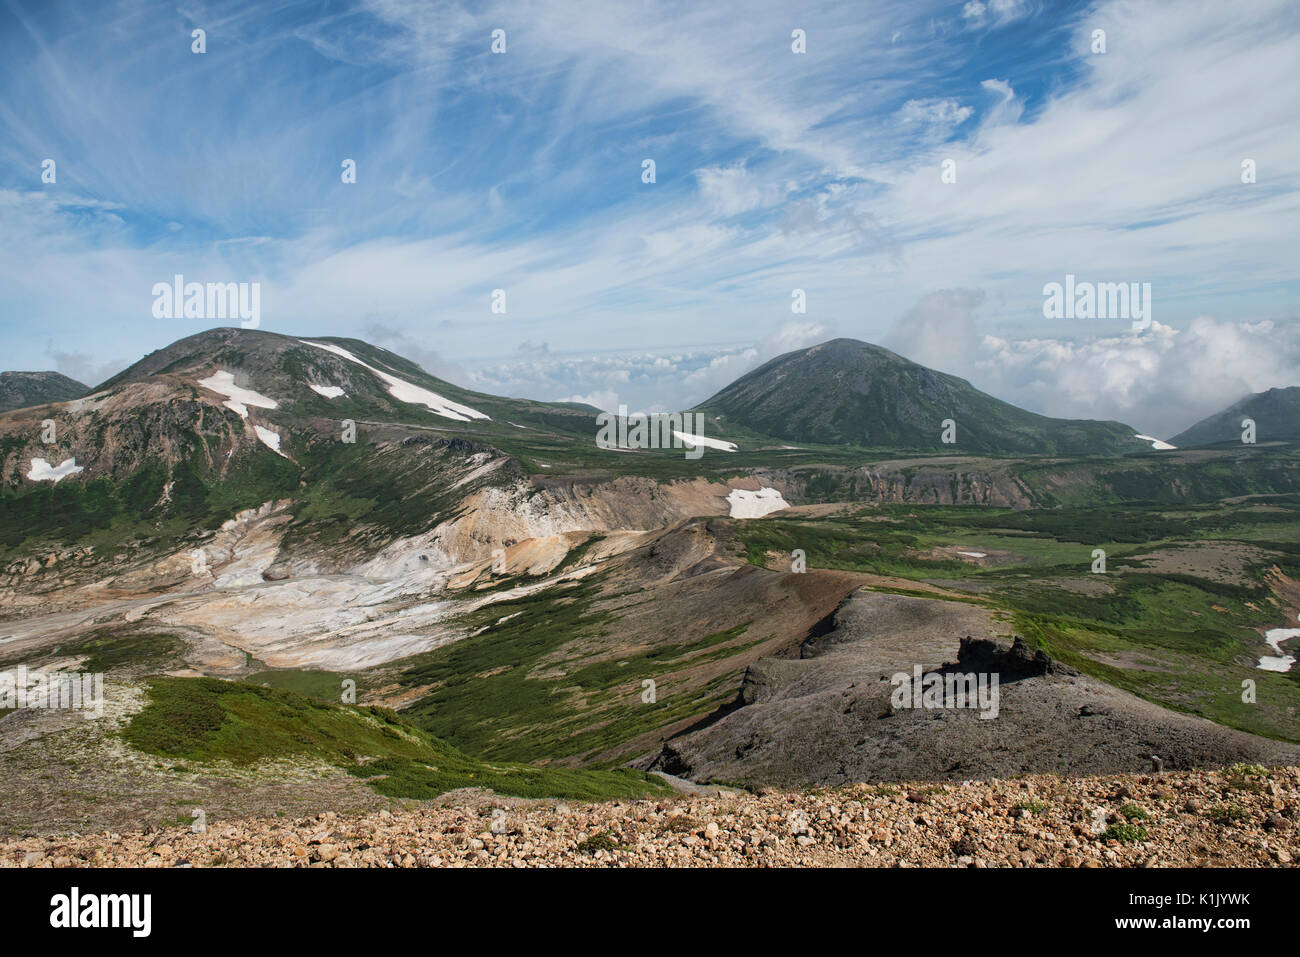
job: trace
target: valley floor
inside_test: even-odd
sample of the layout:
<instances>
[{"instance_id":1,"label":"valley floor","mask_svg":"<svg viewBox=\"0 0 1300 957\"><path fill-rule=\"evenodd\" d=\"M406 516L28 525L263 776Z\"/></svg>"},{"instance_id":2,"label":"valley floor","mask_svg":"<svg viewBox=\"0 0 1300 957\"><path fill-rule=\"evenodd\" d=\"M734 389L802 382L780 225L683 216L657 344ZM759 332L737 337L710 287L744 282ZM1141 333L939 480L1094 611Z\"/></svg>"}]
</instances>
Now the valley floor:
<instances>
[{"instance_id":1,"label":"valley floor","mask_svg":"<svg viewBox=\"0 0 1300 957\"><path fill-rule=\"evenodd\" d=\"M580 805L510 799L464 790L434 802L349 814L327 812L294 821L279 819L208 820L206 833L196 834L189 827L44 838L27 837L0 842L0 866L88 866L541 867L570 866L643 867L904 866L1027 867L1293 866L1300 857L1300 768L1235 767L1224 770L1070 778L1048 775L979 782L893 786L857 785L807 792L727 792L714 795Z\"/></svg>"}]
</instances>

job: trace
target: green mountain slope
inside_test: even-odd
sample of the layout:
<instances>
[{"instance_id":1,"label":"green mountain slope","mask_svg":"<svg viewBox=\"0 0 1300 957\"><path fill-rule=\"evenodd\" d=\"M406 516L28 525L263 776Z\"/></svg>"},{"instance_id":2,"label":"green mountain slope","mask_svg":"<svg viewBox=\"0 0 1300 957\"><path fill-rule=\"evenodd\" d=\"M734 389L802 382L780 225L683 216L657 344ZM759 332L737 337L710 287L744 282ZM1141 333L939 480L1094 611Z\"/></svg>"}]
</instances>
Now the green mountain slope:
<instances>
[{"instance_id":1,"label":"green mountain slope","mask_svg":"<svg viewBox=\"0 0 1300 957\"><path fill-rule=\"evenodd\" d=\"M1300 387L1272 388L1246 397L1221 412L1209 416L1173 438L1169 441L1179 447L1216 444L1223 442L1241 443L1243 430L1242 420L1248 418L1255 422L1256 442L1271 441L1294 441L1300 438Z\"/></svg>"},{"instance_id":2,"label":"green mountain slope","mask_svg":"<svg viewBox=\"0 0 1300 957\"><path fill-rule=\"evenodd\" d=\"M249 766L264 761L296 760L334 765L368 782L376 791L393 797L428 798L463 787L488 788L499 794L526 797L556 797L589 800L638 797L667 791L663 783L642 772L626 769L598 771L536 767L521 763L487 763L469 756L413 726L388 709L329 704L289 691L209 678L155 677L150 684L147 705L124 729L124 740L141 751L201 765L226 764Z\"/></svg>"},{"instance_id":3,"label":"green mountain slope","mask_svg":"<svg viewBox=\"0 0 1300 957\"><path fill-rule=\"evenodd\" d=\"M850 339L838 339L780 356L750 372L696 408L717 421L718 429L726 438L736 428L789 441L962 454L1110 454L1150 448L1134 438L1134 429L1117 422L1055 419L1031 413L981 392L964 380L923 367L881 347ZM940 442L945 419L956 422L956 443Z\"/></svg>"},{"instance_id":4,"label":"green mountain slope","mask_svg":"<svg viewBox=\"0 0 1300 957\"><path fill-rule=\"evenodd\" d=\"M58 372L45 371L41 372L0 372L0 412L73 399L85 394L88 390L87 386Z\"/></svg>"}]
</instances>

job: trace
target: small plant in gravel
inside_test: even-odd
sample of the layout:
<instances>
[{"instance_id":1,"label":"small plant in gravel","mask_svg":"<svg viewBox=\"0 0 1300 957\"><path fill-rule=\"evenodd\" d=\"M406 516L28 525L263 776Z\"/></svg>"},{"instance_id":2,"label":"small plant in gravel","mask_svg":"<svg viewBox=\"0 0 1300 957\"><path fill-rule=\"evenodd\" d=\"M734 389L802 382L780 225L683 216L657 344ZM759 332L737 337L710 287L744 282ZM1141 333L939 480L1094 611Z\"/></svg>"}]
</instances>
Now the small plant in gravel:
<instances>
[{"instance_id":1,"label":"small plant in gravel","mask_svg":"<svg viewBox=\"0 0 1300 957\"><path fill-rule=\"evenodd\" d=\"M1150 820L1151 816L1146 810L1138 805L1130 803L1123 806L1119 812L1122 816L1131 821L1136 820Z\"/></svg>"},{"instance_id":2,"label":"small plant in gravel","mask_svg":"<svg viewBox=\"0 0 1300 957\"><path fill-rule=\"evenodd\" d=\"M1225 774L1228 785L1234 789L1255 792L1261 791L1263 787L1262 779L1267 775L1266 769L1256 764L1236 764L1226 769Z\"/></svg>"},{"instance_id":3,"label":"small plant in gravel","mask_svg":"<svg viewBox=\"0 0 1300 957\"><path fill-rule=\"evenodd\" d=\"M1239 805L1229 805L1223 804L1210 807L1205 812L1205 816L1215 823L1227 825L1239 824L1247 820L1249 816L1247 811Z\"/></svg>"},{"instance_id":4,"label":"small plant in gravel","mask_svg":"<svg viewBox=\"0 0 1300 957\"><path fill-rule=\"evenodd\" d=\"M1144 826L1126 823L1116 823L1107 827L1103 835L1104 840L1115 840L1122 843L1138 843L1146 840L1149 834Z\"/></svg>"},{"instance_id":5,"label":"small plant in gravel","mask_svg":"<svg viewBox=\"0 0 1300 957\"><path fill-rule=\"evenodd\" d=\"M668 818L661 829L663 831L677 833L693 833L703 828L703 825L697 820L691 817L683 815Z\"/></svg>"},{"instance_id":6,"label":"small plant in gravel","mask_svg":"<svg viewBox=\"0 0 1300 957\"><path fill-rule=\"evenodd\" d=\"M577 845L577 849L582 852L592 854L601 850L612 852L621 849L622 845L618 841L610 832L603 832L591 836Z\"/></svg>"},{"instance_id":7,"label":"small plant in gravel","mask_svg":"<svg viewBox=\"0 0 1300 957\"><path fill-rule=\"evenodd\" d=\"M1032 814L1037 814L1047 810L1049 806L1044 803L1030 800L1028 801L1021 801L1013 805L1015 809Z\"/></svg>"}]
</instances>

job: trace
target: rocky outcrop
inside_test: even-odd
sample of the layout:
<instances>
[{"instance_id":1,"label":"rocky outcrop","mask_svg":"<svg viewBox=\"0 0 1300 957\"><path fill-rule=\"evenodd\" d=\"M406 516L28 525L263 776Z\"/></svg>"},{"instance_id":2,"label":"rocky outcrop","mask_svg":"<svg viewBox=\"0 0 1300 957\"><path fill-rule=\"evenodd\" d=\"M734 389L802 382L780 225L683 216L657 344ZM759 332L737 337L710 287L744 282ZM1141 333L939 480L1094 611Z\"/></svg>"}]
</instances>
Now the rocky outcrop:
<instances>
[{"instance_id":1,"label":"rocky outcrop","mask_svg":"<svg viewBox=\"0 0 1300 957\"><path fill-rule=\"evenodd\" d=\"M1300 763L1300 747L1226 728L1201 718L1176 713L1084 675L1015 639L1009 642L997 632L1001 626L989 610L962 602L858 591L835 612L835 629L818 639L820 654L796 660L759 659L747 671L736 707L708 724L668 739L659 757L648 764L701 783L719 781L756 786L828 786L854 781L947 780L1052 772L1079 774L1134 772L1151 767L1156 754L1167 768L1182 769L1245 762L1261 764ZM896 705L892 694L902 678L911 683L914 675L954 674L998 675L998 701L991 711L959 706Z\"/></svg>"},{"instance_id":2,"label":"rocky outcrop","mask_svg":"<svg viewBox=\"0 0 1300 957\"><path fill-rule=\"evenodd\" d=\"M1016 635L1011 645L992 639L967 636L960 641L957 663L944 665L943 671L955 670L988 674L998 674L1002 682L1051 674L1064 675L1078 675L1079 671L1051 658L1042 649L1030 649L1022 637Z\"/></svg>"}]
</instances>

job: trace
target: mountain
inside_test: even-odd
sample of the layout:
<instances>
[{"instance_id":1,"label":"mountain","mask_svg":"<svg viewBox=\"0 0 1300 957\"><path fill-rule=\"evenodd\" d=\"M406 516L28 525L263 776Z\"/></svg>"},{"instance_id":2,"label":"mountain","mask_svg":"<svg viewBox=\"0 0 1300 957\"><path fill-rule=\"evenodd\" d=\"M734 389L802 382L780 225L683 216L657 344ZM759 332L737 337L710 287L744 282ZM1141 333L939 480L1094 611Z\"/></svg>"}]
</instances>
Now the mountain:
<instances>
[{"instance_id":1,"label":"mountain","mask_svg":"<svg viewBox=\"0 0 1300 957\"><path fill-rule=\"evenodd\" d=\"M1169 441L1179 447L1205 445L1227 442L1241 443L1243 431L1242 420L1248 418L1255 422L1256 442L1273 441L1294 441L1300 438L1300 387L1275 388L1245 397L1228 408L1202 420Z\"/></svg>"},{"instance_id":2,"label":"mountain","mask_svg":"<svg viewBox=\"0 0 1300 957\"><path fill-rule=\"evenodd\" d=\"M352 339L304 339L255 330L220 328L192 335L148 355L92 390L76 388L83 397L31 415L19 408L0 418L0 480L11 486L28 474L34 459L51 466L74 459L78 477L123 479L152 462L171 470L180 465L226 481L252 454L269 450L285 461L304 465L313 445L338 443L348 419L362 435L361 442L390 426L419 433L504 442L521 434L549 437L563 445L594 434L594 408L495 397L466 390L430 376L413 363L383 349ZM47 443L37 425L45 418L54 419L56 440Z\"/></svg>"},{"instance_id":3,"label":"mountain","mask_svg":"<svg viewBox=\"0 0 1300 957\"><path fill-rule=\"evenodd\" d=\"M781 355L745 375L696 408L713 419L723 436L735 427L788 441L936 452L999 454L1101 454L1142 450L1146 446L1134 438L1135 430L1119 422L1056 419L1031 413L981 392L962 379L926 368L876 345L843 338ZM949 418L956 423L956 443L941 443L942 423Z\"/></svg>"},{"instance_id":4,"label":"mountain","mask_svg":"<svg viewBox=\"0 0 1300 957\"><path fill-rule=\"evenodd\" d=\"M238 511L281 499L312 503L310 528L357 543L427 526L481 484L516 482L521 471L510 443L528 442L544 452L591 446L595 410L577 405L551 404L481 395L436 379L407 360L358 340L304 339L255 330L222 328L191 335L147 356L77 400L0 413L0 549L32 539L66 543L113 529L113 540L165 529L173 536L216 527Z\"/></svg>"},{"instance_id":5,"label":"mountain","mask_svg":"<svg viewBox=\"0 0 1300 957\"><path fill-rule=\"evenodd\" d=\"M576 405L504 398L470 391L430 375L409 359L359 340L344 338L303 338L256 330L217 328L183 338L150 354L96 388L96 394L128 384L162 378L202 384L218 392L231 386L251 389L275 401L275 408L301 416L384 420L411 424L448 426L453 423L496 430L509 427L548 425L591 434L594 409ZM213 375L232 377L233 383L210 381Z\"/></svg>"},{"instance_id":6,"label":"mountain","mask_svg":"<svg viewBox=\"0 0 1300 957\"><path fill-rule=\"evenodd\" d=\"M79 397L89 391L87 386L58 372L45 371L41 372L0 372L0 412L55 402L60 402Z\"/></svg>"}]
</instances>

